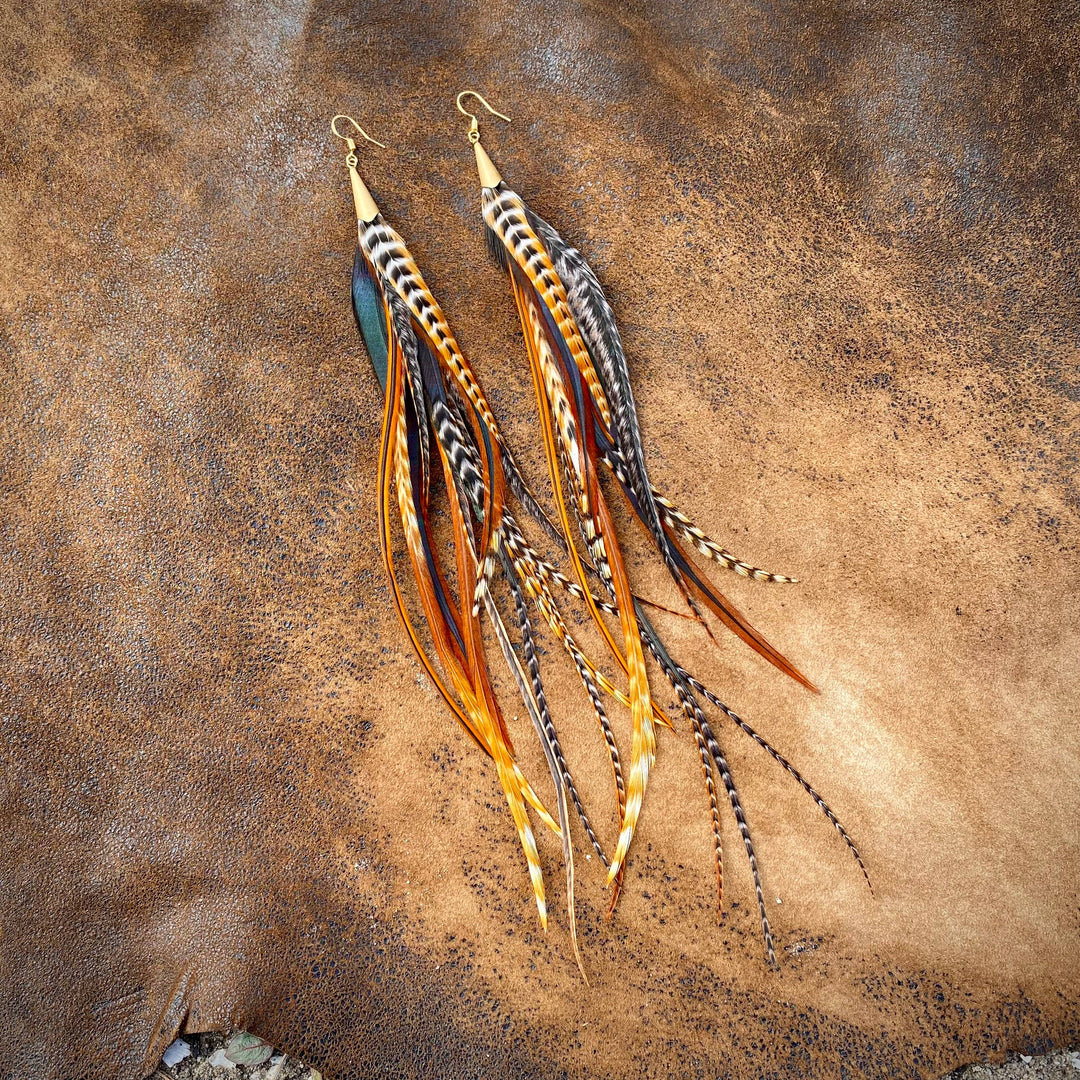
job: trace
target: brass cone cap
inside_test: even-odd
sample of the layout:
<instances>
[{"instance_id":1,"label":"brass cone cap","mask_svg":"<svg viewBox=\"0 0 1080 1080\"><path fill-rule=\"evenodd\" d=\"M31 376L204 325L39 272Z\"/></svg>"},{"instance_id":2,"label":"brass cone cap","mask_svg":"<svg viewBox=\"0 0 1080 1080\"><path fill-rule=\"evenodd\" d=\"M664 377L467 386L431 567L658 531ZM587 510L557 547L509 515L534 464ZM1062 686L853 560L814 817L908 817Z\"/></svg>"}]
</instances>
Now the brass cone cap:
<instances>
[{"instance_id":1,"label":"brass cone cap","mask_svg":"<svg viewBox=\"0 0 1080 1080\"><path fill-rule=\"evenodd\" d=\"M473 143L476 159L476 164L482 188L495 188L503 179L479 141Z\"/></svg>"},{"instance_id":2,"label":"brass cone cap","mask_svg":"<svg viewBox=\"0 0 1080 1080\"><path fill-rule=\"evenodd\" d=\"M378 207L365 184L355 169L350 169L351 179L355 206L358 220L364 223L371 222L379 213Z\"/></svg>"}]
</instances>

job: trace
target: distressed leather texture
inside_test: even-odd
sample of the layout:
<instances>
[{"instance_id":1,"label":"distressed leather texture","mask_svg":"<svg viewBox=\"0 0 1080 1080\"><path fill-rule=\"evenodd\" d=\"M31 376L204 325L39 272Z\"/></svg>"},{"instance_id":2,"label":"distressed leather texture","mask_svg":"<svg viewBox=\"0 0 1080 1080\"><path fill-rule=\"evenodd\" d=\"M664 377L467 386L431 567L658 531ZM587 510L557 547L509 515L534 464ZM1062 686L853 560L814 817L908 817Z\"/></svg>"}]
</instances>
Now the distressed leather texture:
<instances>
[{"instance_id":1,"label":"distressed leather texture","mask_svg":"<svg viewBox=\"0 0 1080 1080\"><path fill-rule=\"evenodd\" d=\"M1080 1040L1078 656L1077 8L1069 3L707 3L121 2L8 4L0 16L3 439L0 448L0 791L0 1075L15 1078L141 1078L176 1034L237 1023L333 1077L934 1077L960 1062ZM726 635L717 648L683 620L665 624L674 652L792 758L841 815L866 858L877 893L871 897L839 839L793 782L730 725L720 727L756 840L781 963L766 969L747 867L726 819L727 913L717 925L707 804L690 733L664 734L618 913L609 924L601 870L578 838L580 921L589 988L572 963L555 839L540 841L553 903L549 933L539 931L520 852L494 776L422 677L392 610L377 546L375 483L382 400L349 311L348 280L355 234L343 149L326 128L335 111L350 112L391 149L362 146L359 166L387 218L404 234L532 477L545 478L527 364L507 280L485 255L473 158L452 98L472 86L514 121L481 120L485 144L508 182L588 256L609 291L627 346L654 481L739 555L801 579L794 587L717 579L748 616L822 687L814 698ZM581 787L609 844L614 830L603 746L561 657L541 658ZM646 594L671 599L661 571L632 540L631 575ZM526 768L540 782L544 765L520 719L513 724Z\"/></svg>"}]
</instances>

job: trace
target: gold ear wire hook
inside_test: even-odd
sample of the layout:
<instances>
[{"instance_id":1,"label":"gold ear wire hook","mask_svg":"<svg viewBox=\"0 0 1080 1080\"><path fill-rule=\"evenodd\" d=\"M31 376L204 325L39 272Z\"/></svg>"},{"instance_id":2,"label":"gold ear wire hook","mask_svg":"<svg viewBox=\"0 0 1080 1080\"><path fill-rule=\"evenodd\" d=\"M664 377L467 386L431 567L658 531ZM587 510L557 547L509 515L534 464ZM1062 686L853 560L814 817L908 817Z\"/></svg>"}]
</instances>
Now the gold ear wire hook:
<instances>
[{"instance_id":1,"label":"gold ear wire hook","mask_svg":"<svg viewBox=\"0 0 1080 1080\"><path fill-rule=\"evenodd\" d=\"M473 96L481 103L488 112L508 123L512 122L510 118L494 109L483 96L473 90L464 90L457 95L456 104L458 111L470 119L470 127L467 135L469 142L475 145L479 142L478 120L476 115L467 111L462 104L462 99L467 96Z\"/></svg>"},{"instance_id":2,"label":"gold ear wire hook","mask_svg":"<svg viewBox=\"0 0 1080 1080\"><path fill-rule=\"evenodd\" d=\"M346 142L352 160L349 161L350 167L356 168L356 143L350 136L341 134L337 128L338 121L343 120L348 121L365 140L375 145L385 149L386 145L368 135L364 129L351 117L346 114L338 114L329 122L333 135Z\"/></svg>"},{"instance_id":3,"label":"gold ear wire hook","mask_svg":"<svg viewBox=\"0 0 1080 1080\"><path fill-rule=\"evenodd\" d=\"M357 146L353 138L339 131L337 125L340 120L348 121L366 141L385 149L386 145L373 138L351 117L345 114L337 114L329 123L334 136L345 141L349 152L346 159L346 163L349 169L358 221L364 223L372 221L379 213L378 208L366 186L357 171Z\"/></svg>"}]
</instances>

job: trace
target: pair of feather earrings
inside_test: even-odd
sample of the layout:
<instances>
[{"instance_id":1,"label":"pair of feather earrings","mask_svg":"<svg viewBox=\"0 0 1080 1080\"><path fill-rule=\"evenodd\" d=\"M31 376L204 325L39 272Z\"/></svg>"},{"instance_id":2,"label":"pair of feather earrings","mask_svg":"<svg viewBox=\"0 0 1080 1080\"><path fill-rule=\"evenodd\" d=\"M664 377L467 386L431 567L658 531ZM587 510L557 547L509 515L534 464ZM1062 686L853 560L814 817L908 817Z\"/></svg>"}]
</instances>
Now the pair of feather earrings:
<instances>
[{"instance_id":1,"label":"pair of feather earrings","mask_svg":"<svg viewBox=\"0 0 1080 1080\"><path fill-rule=\"evenodd\" d=\"M401 236L385 221L357 170L356 142L336 125L348 121L364 139L381 146L348 116L335 116L331 130L345 142L359 230L351 284L355 316L385 397L378 483L380 542L396 610L424 669L459 722L494 763L524 853L542 926L548 921L544 882L531 816L561 837L571 944L584 976L576 934L570 804L608 873L614 909L655 757L657 728L674 726L654 700L645 659L650 656L669 682L694 735L710 804L720 910L723 905L723 858L717 777L729 801L751 869L768 960L776 959L753 842L731 770L702 703L707 703L760 746L811 796L867 875L857 849L830 807L785 757L671 656L646 609L651 606L632 590L601 474L607 472L652 541L693 617L712 635L705 616L711 614L782 671L812 690L812 683L758 633L709 580L691 553L750 579L781 583L795 580L748 565L708 537L649 481L627 363L612 309L585 258L507 186L480 142L477 118L461 104L472 95L492 114L508 121L474 91L463 91L456 107L471 120L468 137L475 150L487 244L510 280L531 369L555 512L546 513L523 477L483 392ZM549 631L576 671L610 759L619 834L608 857L579 795L541 678L535 625ZM519 766L484 643L489 634L501 654L544 752L555 794L553 816ZM590 658L571 632L556 597L563 593L583 605L607 650L614 679ZM414 621L393 556L394 535L400 527L427 632ZM528 538L517 513L531 517L565 562L560 570ZM629 710L631 737L628 762L608 716L609 700ZM433 520L444 514L453 540L439 545Z\"/></svg>"}]
</instances>

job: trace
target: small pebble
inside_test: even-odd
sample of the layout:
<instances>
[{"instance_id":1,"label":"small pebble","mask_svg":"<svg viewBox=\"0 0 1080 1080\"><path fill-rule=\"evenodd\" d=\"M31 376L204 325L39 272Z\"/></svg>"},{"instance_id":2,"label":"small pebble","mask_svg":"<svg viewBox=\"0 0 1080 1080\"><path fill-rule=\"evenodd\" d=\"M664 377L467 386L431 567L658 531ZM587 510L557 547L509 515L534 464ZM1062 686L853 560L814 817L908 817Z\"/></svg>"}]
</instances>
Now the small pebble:
<instances>
[{"instance_id":1,"label":"small pebble","mask_svg":"<svg viewBox=\"0 0 1080 1080\"><path fill-rule=\"evenodd\" d=\"M215 1052L209 1059L209 1064L214 1067L233 1069L237 1068L236 1063L229 1060L226 1056L224 1048L218 1048Z\"/></svg>"},{"instance_id":2,"label":"small pebble","mask_svg":"<svg viewBox=\"0 0 1080 1080\"><path fill-rule=\"evenodd\" d=\"M182 1039L178 1038L165 1050L162 1060L166 1066L171 1067L176 1065L187 1057L191 1055L192 1051L190 1045Z\"/></svg>"}]
</instances>

